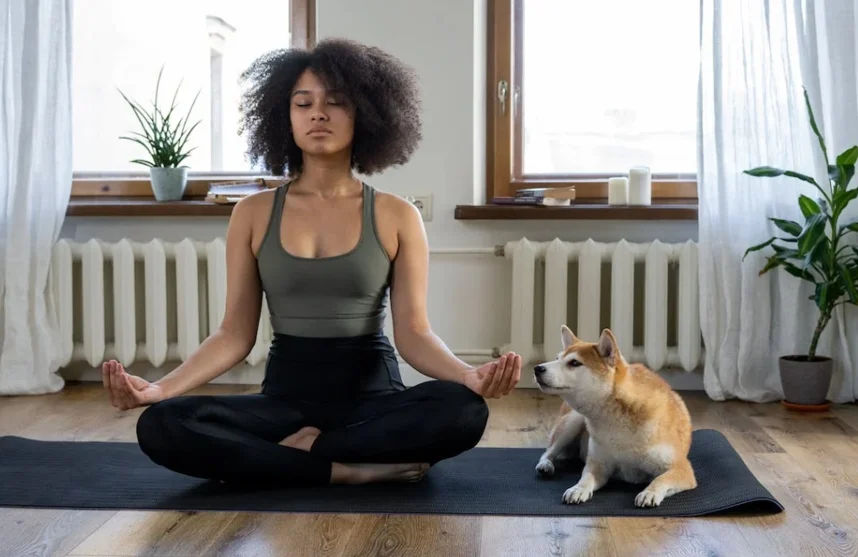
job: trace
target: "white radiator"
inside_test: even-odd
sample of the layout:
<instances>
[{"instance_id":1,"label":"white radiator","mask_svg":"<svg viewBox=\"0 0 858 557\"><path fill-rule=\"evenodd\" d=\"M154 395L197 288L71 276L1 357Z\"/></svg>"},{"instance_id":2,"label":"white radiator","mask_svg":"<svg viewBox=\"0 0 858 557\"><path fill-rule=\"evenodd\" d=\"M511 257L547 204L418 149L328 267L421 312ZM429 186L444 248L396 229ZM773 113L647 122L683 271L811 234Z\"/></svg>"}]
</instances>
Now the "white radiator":
<instances>
[{"instance_id":1,"label":"white radiator","mask_svg":"<svg viewBox=\"0 0 858 557\"><path fill-rule=\"evenodd\" d=\"M220 323L224 314L226 285L225 241L219 238L205 243L188 239L175 243L153 240L145 244L123 240L112 244L93 239L85 243L76 243L61 239L55 244L50 279L57 304L63 351L62 367L73 361L85 361L94 367L109 359L115 359L127 366L144 359L156 367L169 360L185 360ZM255 345L245 360L253 366L266 358L272 335L264 298ZM74 300L74 263L80 261L80 282L81 299L77 307ZM112 261L112 297L105 292L105 261ZM74 343L75 310L82 330L82 341ZM112 305L113 331L106 330L105 308ZM143 264L143 290L138 290L136 269L138 262ZM168 342L168 331L175 326L176 342ZM168 308L168 294L175 294L174 308ZM167 275L168 262L175 262L175 271ZM142 294L143 315L138 317L140 294ZM138 332L139 317L143 317L143 329ZM202 277L198 266L204 262Z\"/></svg>"},{"instance_id":2,"label":"white radiator","mask_svg":"<svg viewBox=\"0 0 858 557\"><path fill-rule=\"evenodd\" d=\"M525 362L544 361L560 351L560 325L573 323L567 316L568 263L578 262L576 334L586 340L596 340L601 332L600 307L603 294L610 296L610 324L628 360L644 362L654 368L679 367L691 371L704 361L699 321L697 245L690 241L681 244L620 242L614 243L552 241L539 243L523 239L495 248L434 248L431 255L502 255L511 261L512 282L510 343L495 347L453 350L460 357L484 361L510 349L522 355ZM63 367L74 361L85 361L97 368L107 359L115 359L127 366L144 360L157 368L169 361L184 361L220 323L223 317L226 293L225 240L202 242L187 239L176 243L154 240L144 243L123 240L111 244L95 238L82 244L61 238L54 247L50 284L57 302L63 349ZM633 346L634 291L634 266L638 261L645 263L643 345ZM246 359L251 366L265 361L272 336L267 306L263 298L256 343ZM676 296L677 345L668 347L668 296ZM601 262L611 262L611 291L602 293ZM679 265L677 292L668 292L668 265ZM544 342L535 342L535 313L542 314ZM545 265L544 284L536 285L538 263ZM544 292L544 303L536 308L537 292ZM112 283L112 294L106 286L109 279Z\"/></svg>"},{"instance_id":3,"label":"white radiator","mask_svg":"<svg viewBox=\"0 0 858 557\"><path fill-rule=\"evenodd\" d=\"M693 241L669 245L656 240L650 243L630 243L624 240L614 243L601 243L591 240L571 243L556 239L550 242L531 242L525 238L504 245L501 251L512 263L511 342L501 347L502 351L515 350L525 362L550 360L561 350L560 325L571 323L567 316L568 266L571 261L578 262L577 309L575 332L578 337L590 341L598 340L602 327L600 316L602 296L610 296L610 327L617 338L621 351L629 361L642 362L657 370L666 367L680 367L687 371L695 370L703 361L703 350L700 326L698 290L698 246ZM634 292L634 267L638 261L645 265L643 324L644 341L641 346L633 346ZM668 297L671 293L677 296L676 317L677 342L675 346L668 346ZM536 280L537 262L544 262L544 302L542 308L535 308L537 287ZM534 309L540 309L543 316L543 343L534 343ZM679 265L677 292L668 292L669 265ZM611 263L610 291L602 293L602 262Z\"/></svg>"}]
</instances>

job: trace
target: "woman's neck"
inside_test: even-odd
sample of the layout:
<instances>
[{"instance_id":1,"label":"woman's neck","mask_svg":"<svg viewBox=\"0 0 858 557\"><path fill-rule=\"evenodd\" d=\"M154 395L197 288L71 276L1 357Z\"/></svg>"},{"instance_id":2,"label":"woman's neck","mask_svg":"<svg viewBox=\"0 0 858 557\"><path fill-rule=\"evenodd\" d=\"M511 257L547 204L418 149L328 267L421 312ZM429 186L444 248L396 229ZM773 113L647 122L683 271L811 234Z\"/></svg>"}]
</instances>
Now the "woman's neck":
<instances>
[{"instance_id":1,"label":"woman's neck","mask_svg":"<svg viewBox=\"0 0 858 557\"><path fill-rule=\"evenodd\" d=\"M353 175L348 159L342 160L319 159L315 157L305 156L301 173L295 181L293 185L307 193L311 193L324 197L332 197L351 193L361 183Z\"/></svg>"}]
</instances>

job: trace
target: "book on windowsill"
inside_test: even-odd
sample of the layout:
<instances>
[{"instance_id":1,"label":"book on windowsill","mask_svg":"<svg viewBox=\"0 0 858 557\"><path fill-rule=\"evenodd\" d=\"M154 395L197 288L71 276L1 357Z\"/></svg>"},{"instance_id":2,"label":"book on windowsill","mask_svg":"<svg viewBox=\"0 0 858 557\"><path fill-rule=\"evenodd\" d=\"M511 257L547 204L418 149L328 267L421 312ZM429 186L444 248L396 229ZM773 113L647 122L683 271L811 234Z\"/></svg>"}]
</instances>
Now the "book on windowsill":
<instances>
[{"instance_id":1,"label":"book on windowsill","mask_svg":"<svg viewBox=\"0 0 858 557\"><path fill-rule=\"evenodd\" d=\"M492 198L492 203L498 205L510 205L533 206L571 206L571 199L565 199L550 197L524 196L515 195L517 196L500 196Z\"/></svg>"},{"instance_id":2,"label":"book on windowsill","mask_svg":"<svg viewBox=\"0 0 858 557\"><path fill-rule=\"evenodd\" d=\"M546 187L524 188L516 190L516 197L525 198L550 199L573 201L576 197L576 190L574 185L565 187Z\"/></svg>"},{"instance_id":3,"label":"book on windowsill","mask_svg":"<svg viewBox=\"0 0 858 557\"><path fill-rule=\"evenodd\" d=\"M269 188L264 179L260 178L255 180L235 182L223 182L210 184L209 190L206 197L206 201L213 202L219 204L233 204L250 195Z\"/></svg>"}]
</instances>

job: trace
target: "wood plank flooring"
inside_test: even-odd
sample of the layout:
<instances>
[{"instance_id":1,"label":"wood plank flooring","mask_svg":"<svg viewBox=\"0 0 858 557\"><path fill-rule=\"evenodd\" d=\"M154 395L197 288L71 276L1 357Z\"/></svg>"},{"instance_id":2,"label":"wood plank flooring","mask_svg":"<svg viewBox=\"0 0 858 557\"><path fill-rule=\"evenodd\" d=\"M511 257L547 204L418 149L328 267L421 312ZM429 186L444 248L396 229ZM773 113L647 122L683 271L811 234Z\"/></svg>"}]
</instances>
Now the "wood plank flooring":
<instances>
[{"instance_id":1,"label":"wood plank flooring","mask_svg":"<svg viewBox=\"0 0 858 557\"><path fill-rule=\"evenodd\" d=\"M681 392L692 414L695 428L716 428L725 434L763 484L786 506L786 512L776 516L744 518L554 518L326 515L216 512L65 511L0 508L0 556L253 556L380 556L437 557L576 556L724 555L791 556L858 555L858 405L838 405L826 413L802 415L787 411L778 403L760 405L734 401L719 403L711 401L701 392ZM134 425L141 409L121 413L110 406L99 383L71 383L59 394L29 397L0 397L0 435L11 434L46 440L135 441ZM543 446L560 400L523 388L503 400L491 400L491 418L481 446ZM207 385L194 393L226 393L257 392L253 386Z\"/></svg>"}]
</instances>

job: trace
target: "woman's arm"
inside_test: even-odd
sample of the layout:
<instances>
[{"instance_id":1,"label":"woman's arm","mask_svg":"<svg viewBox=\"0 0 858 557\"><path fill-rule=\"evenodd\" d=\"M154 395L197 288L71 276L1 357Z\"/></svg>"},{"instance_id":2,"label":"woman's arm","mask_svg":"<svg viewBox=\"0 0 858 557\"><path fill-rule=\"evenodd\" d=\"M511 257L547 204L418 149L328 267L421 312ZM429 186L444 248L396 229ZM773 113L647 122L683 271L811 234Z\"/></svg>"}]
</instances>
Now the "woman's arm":
<instances>
[{"instance_id":1,"label":"woman's arm","mask_svg":"<svg viewBox=\"0 0 858 557\"><path fill-rule=\"evenodd\" d=\"M163 391L165 398L179 396L214 379L236 365L247 356L255 343L260 317L262 294L261 284L251 243L251 225L256 211L266 200L258 196L252 196L237 202L230 218L226 238L226 257L227 287L224 318L218 329L209 336L188 359L167 375L155 382Z\"/></svg>"},{"instance_id":2,"label":"woman's arm","mask_svg":"<svg viewBox=\"0 0 858 557\"><path fill-rule=\"evenodd\" d=\"M394 263L391 299L394 334L394 342L399 353L406 362L424 375L437 379L463 383L484 396L493 397L509 393L520 378L521 359L518 355L510 353L493 362L474 368L456 357L433 331L429 322L426 302L428 287L429 250L424 226L419 212L411 203L396 197L395 210L399 244Z\"/></svg>"}]
</instances>

